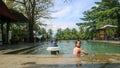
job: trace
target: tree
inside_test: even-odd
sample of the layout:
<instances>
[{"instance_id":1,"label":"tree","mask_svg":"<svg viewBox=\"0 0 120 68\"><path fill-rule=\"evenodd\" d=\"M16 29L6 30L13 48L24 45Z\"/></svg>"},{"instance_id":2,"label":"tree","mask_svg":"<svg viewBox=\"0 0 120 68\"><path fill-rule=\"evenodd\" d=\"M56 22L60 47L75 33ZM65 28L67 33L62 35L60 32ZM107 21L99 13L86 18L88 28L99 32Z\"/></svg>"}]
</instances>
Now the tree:
<instances>
[{"instance_id":1,"label":"tree","mask_svg":"<svg viewBox=\"0 0 120 68\"><path fill-rule=\"evenodd\" d=\"M77 31L74 27L71 31L71 39L78 39L79 38L78 35Z\"/></svg>"},{"instance_id":2,"label":"tree","mask_svg":"<svg viewBox=\"0 0 120 68\"><path fill-rule=\"evenodd\" d=\"M85 35L83 27L80 27L79 29L78 36L80 39L84 39L84 35Z\"/></svg>"},{"instance_id":3,"label":"tree","mask_svg":"<svg viewBox=\"0 0 120 68\"><path fill-rule=\"evenodd\" d=\"M42 35L47 33L45 28L40 28L38 32L39 35Z\"/></svg>"},{"instance_id":4,"label":"tree","mask_svg":"<svg viewBox=\"0 0 120 68\"><path fill-rule=\"evenodd\" d=\"M66 40L70 39L71 37L71 30L68 28L67 28L63 31L63 35Z\"/></svg>"},{"instance_id":5,"label":"tree","mask_svg":"<svg viewBox=\"0 0 120 68\"><path fill-rule=\"evenodd\" d=\"M57 29L57 34L56 32L55 38L60 39L64 39L63 34L63 32L61 28Z\"/></svg>"},{"instance_id":6,"label":"tree","mask_svg":"<svg viewBox=\"0 0 120 68\"><path fill-rule=\"evenodd\" d=\"M119 18L120 14L120 12L119 14L120 10L119 6L120 8L120 4L119 0L112 0L108 2L107 0L102 0L102 2L96 2L97 6L98 5L97 9L99 9L98 13L97 11L95 15L99 18L95 19L98 20L95 22L97 22L96 26L98 27L96 28L99 28L104 25L108 24L117 25L118 26L118 30L119 28L120 16ZM107 34L113 34L113 35L117 32L112 30L112 28L109 32L109 30L107 30ZM119 34L119 30L117 33Z\"/></svg>"},{"instance_id":7,"label":"tree","mask_svg":"<svg viewBox=\"0 0 120 68\"><path fill-rule=\"evenodd\" d=\"M96 29L98 29L103 26L107 24L116 25L118 25L118 31L120 28L119 26L120 22L119 24L120 20L120 7L119 9L120 5L120 2L117 0L109 0L111 1L105 0L100 1L102 2L95 2L97 6L93 6L90 10L85 11L83 14L84 14L84 18L81 18L84 22L85 20L84 24L82 23L76 23L79 25L77 26L84 25L86 27L90 26L89 27L89 31L88 29L89 33L91 30L94 38L96 31L95 33ZM113 36L116 32L116 30L114 30L111 29L106 31L107 33L108 34L112 34ZM119 31L116 33L120 34Z\"/></svg>"},{"instance_id":8,"label":"tree","mask_svg":"<svg viewBox=\"0 0 120 68\"><path fill-rule=\"evenodd\" d=\"M34 28L33 30L34 24L35 24L37 19L42 18L50 18L48 11L48 8L53 6L53 0L15 0L14 3L16 4L17 2L17 6L14 7L26 15L29 21L29 40L30 42L34 42L33 36L33 32Z\"/></svg>"},{"instance_id":9,"label":"tree","mask_svg":"<svg viewBox=\"0 0 120 68\"><path fill-rule=\"evenodd\" d=\"M52 37L53 32L52 29L48 29L48 34L50 40Z\"/></svg>"},{"instance_id":10,"label":"tree","mask_svg":"<svg viewBox=\"0 0 120 68\"><path fill-rule=\"evenodd\" d=\"M55 38L65 40L72 40L79 39L79 35L77 30L75 28L71 29L67 28L63 30L60 28L57 30L56 36L55 34Z\"/></svg>"}]
</instances>

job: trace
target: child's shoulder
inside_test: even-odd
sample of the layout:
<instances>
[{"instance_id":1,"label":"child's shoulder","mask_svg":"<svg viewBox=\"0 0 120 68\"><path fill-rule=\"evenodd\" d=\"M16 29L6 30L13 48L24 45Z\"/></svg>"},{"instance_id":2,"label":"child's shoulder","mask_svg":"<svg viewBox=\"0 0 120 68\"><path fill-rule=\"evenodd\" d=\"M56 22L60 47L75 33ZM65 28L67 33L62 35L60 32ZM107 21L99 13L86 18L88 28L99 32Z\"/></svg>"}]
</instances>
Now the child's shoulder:
<instances>
[{"instance_id":1,"label":"child's shoulder","mask_svg":"<svg viewBox=\"0 0 120 68\"><path fill-rule=\"evenodd\" d=\"M81 50L83 49L79 48L77 49Z\"/></svg>"}]
</instances>

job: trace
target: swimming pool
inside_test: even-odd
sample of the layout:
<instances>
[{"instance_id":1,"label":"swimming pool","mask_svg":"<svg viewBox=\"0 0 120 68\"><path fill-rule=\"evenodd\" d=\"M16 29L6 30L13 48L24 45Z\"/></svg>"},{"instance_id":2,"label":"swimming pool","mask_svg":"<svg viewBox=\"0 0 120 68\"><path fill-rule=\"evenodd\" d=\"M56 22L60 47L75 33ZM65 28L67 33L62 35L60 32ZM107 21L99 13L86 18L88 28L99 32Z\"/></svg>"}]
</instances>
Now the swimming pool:
<instances>
[{"instance_id":1,"label":"swimming pool","mask_svg":"<svg viewBox=\"0 0 120 68\"><path fill-rule=\"evenodd\" d=\"M82 41L81 46L81 48L88 52L90 54L119 54L120 52L120 45L116 44L104 43L97 42L93 42L82 40L81 43ZM62 47L60 51L60 55L65 55L63 54L72 55L72 52L75 45L75 40L60 40L58 43L58 45L62 46ZM46 50L48 46L49 48L50 44L49 42L44 42L41 44L38 43L38 46L30 50L23 52L21 53L26 54L34 54L32 55L37 54L43 55L41 54L47 55L52 54L50 52Z\"/></svg>"}]
</instances>

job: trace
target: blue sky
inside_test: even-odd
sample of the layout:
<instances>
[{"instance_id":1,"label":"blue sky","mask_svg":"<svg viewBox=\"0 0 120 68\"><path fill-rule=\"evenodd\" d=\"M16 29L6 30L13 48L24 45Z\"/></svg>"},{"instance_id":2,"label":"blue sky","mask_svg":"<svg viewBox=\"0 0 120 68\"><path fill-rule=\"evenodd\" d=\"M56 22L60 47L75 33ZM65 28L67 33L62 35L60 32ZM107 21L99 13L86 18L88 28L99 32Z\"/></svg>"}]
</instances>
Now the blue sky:
<instances>
[{"instance_id":1,"label":"blue sky","mask_svg":"<svg viewBox=\"0 0 120 68\"><path fill-rule=\"evenodd\" d=\"M83 12L90 9L92 6L95 6L95 3L93 2L97 2L102 0L70 0L70 2L64 3L63 0L55 0L55 4L54 7L53 7L49 10L55 11L57 12L51 13L52 18L53 17L55 17L55 19L46 20L45 22L49 25L45 27L48 29L51 28L54 32L55 33L58 28L62 28L63 29L67 28L67 27L71 29L74 28L78 29L78 26L76 26L76 23L80 22L84 22L83 21L79 19L83 17Z\"/></svg>"}]
</instances>

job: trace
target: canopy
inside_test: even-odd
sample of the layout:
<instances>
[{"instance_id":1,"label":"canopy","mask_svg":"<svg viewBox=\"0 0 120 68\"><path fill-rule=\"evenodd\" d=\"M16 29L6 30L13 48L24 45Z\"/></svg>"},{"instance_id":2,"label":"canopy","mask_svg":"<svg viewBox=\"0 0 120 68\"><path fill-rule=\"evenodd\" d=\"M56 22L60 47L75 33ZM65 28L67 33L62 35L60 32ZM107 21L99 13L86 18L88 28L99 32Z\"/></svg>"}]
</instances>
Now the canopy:
<instances>
[{"instance_id":1,"label":"canopy","mask_svg":"<svg viewBox=\"0 0 120 68\"><path fill-rule=\"evenodd\" d=\"M113 25L111 25L107 24L109 25L104 25L104 26L99 29L102 29L113 28L117 28L117 26Z\"/></svg>"}]
</instances>

